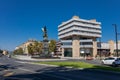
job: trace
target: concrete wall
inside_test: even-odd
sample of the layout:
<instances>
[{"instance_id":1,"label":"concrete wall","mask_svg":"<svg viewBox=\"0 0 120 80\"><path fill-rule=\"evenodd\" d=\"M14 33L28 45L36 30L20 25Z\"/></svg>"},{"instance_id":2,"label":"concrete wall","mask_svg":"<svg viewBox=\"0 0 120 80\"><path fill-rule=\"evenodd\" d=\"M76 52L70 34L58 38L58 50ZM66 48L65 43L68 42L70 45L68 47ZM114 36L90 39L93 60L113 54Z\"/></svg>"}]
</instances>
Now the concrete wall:
<instances>
[{"instance_id":1,"label":"concrete wall","mask_svg":"<svg viewBox=\"0 0 120 80\"><path fill-rule=\"evenodd\" d=\"M80 41L78 36L73 36L72 49L72 56L76 58L79 57L80 57L80 43L79 45Z\"/></svg>"},{"instance_id":2,"label":"concrete wall","mask_svg":"<svg viewBox=\"0 0 120 80\"><path fill-rule=\"evenodd\" d=\"M97 53L97 43L96 38L93 38L93 57L96 57Z\"/></svg>"},{"instance_id":3,"label":"concrete wall","mask_svg":"<svg viewBox=\"0 0 120 80\"><path fill-rule=\"evenodd\" d=\"M114 41L111 40L109 41L108 42L110 49L110 53L114 53Z\"/></svg>"}]
</instances>

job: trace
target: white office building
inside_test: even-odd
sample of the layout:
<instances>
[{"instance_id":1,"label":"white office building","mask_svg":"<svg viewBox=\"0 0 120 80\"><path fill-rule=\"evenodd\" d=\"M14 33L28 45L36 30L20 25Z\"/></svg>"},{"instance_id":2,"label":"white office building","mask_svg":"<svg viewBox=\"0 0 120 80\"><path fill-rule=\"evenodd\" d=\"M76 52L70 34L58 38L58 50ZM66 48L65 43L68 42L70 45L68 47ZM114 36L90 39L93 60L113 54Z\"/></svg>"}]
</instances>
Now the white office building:
<instances>
[{"instance_id":1,"label":"white office building","mask_svg":"<svg viewBox=\"0 0 120 80\"><path fill-rule=\"evenodd\" d=\"M64 22L58 26L58 37L62 44L62 57L70 57L77 58L90 55L91 56L95 57L97 53L97 38L100 38L101 36L101 23L96 21L95 19L89 20L82 19L77 16L73 16L72 19L68 20L69 21Z\"/></svg>"}]
</instances>

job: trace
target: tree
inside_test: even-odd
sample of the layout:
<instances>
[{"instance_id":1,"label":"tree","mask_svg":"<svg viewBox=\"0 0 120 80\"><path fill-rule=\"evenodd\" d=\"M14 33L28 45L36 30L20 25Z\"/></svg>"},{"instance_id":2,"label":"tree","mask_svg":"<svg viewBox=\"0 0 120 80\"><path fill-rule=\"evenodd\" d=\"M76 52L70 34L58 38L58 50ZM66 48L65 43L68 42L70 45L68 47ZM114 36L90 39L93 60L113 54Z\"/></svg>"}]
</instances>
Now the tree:
<instances>
[{"instance_id":1,"label":"tree","mask_svg":"<svg viewBox=\"0 0 120 80\"><path fill-rule=\"evenodd\" d=\"M56 41L54 40L50 40L49 47L49 52L55 52L56 46Z\"/></svg>"},{"instance_id":2,"label":"tree","mask_svg":"<svg viewBox=\"0 0 120 80\"><path fill-rule=\"evenodd\" d=\"M39 42L37 41L36 40L33 46L34 50L34 53L39 53L39 49L40 51L39 46Z\"/></svg>"},{"instance_id":3,"label":"tree","mask_svg":"<svg viewBox=\"0 0 120 80\"><path fill-rule=\"evenodd\" d=\"M23 54L23 49L21 48L14 50L15 51L12 53L17 54L20 55L18 54Z\"/></svg>"},{"instance_id":4,"label":"tree","mask_svg":"<svg viewBox=\"0 0 120 80\"><path fill-rule=\"evenodd\" d=\"M0 49L0 58L3 54L3 50Z\"/></svg>"},{"instance_id":5,"label":"tree","mask_svg":"<svg viewBox=\"0 0 120 80\"><path fill-rule=\"evenodd\" d=\"M35 41L33 45L28 45L28 53L32 55L36 53L37 54L43 53L42 52L43 44L41 42Z\"/></svg>"},{"instance_id":6,"label":"tree","mask_svg":"<svg viewBox=\"0 0 120 80\"><path fill-rule=\"evenodd\" d=\"M40 42L38 45L38 49L39 47L38 52L41 53L42 53L43 45L44 44Z\"/></svg>"},{"instance_id":7,"label":"tree","mask_svg":"<svg viewBox=\"0 0 120 80\"><path fill-rule=\"evenodd\" d=\"M28 48L28 53L31 55L33 55L34 51L33 50L33 45L28 45L27 50Z\"/></svg>"},{"instance_id":8,"label":"tree","mask_svg":"<svg viewBox=\"0 0 120 80\"><path fill-rule=\"evenodd\" d=\"M0 49L0 53L3 53L3 50Z\"/></svg>"}]
</instances>

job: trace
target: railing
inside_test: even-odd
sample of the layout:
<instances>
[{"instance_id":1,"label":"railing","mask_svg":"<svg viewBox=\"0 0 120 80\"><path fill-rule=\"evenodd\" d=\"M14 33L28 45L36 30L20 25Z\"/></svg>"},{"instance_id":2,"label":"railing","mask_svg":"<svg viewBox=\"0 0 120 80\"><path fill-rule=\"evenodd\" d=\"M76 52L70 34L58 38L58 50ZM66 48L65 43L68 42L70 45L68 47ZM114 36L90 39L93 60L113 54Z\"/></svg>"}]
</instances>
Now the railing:
<instances>
[{"instance_id":1,"label":"railing","mask_svg":"<svg viewBox=\"0 0 120 80\"><path fill-rule=\"evenodd\" d=\"M72 45L63 45L60 47L65 48L72 48Z\"/></svg>"},{"instance_id":2,"label":"railing","mask_svg":"<svg viewBox=\"0 0 120 80\"><path fill-rule=\"evenodd\" d=\"M90 39L86 39L84 40L80 40L80 42L92 42L94 40Z\"/></svg>"},{"instance_id":3,"label":"railing","mask_svg":"<svg viewBox=\"0 0 120 80\"><path fill-rule=\"evenodd\" d=\"M80 47L85 48L85 47L90 48L94 47L92 46L94 45L80 45Z\"/></svg>"},{"instance_id":4,"label":"railing","mask_svg":"<svg viewBox=\"0 0 120 80\"><path fill-rule=\"evenodd\" d=\"M71 33L67 33L58 37L59 39L62 38L73 35L85 36L96 37L101 37L101 34L92 34L88 33L84 32L86 33L82 32L69 32Z\"/></svg>"},{"instance_id":5,"label":"railing","mask_svg":"<svg viewBox=\"0 0 120 80\"><path fill-rule=\"evenodd\" d=\"M61 40L61 42L72 42L72 40Z\"/></svg>"}]
</instances>

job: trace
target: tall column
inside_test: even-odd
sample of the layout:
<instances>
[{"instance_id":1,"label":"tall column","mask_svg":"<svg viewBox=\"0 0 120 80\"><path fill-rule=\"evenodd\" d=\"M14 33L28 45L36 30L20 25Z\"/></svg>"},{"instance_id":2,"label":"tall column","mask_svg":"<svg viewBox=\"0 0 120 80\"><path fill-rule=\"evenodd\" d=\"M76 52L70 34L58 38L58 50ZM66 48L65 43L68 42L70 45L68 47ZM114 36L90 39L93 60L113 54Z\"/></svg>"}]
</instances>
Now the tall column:
<instances>
[{"instance_id":1,"label":"tall column","mask_svg":"<svg viewBox=\"0 0 120 80\"><path fill-rule=\"evenodd\" d=\"M79 43L80 41L78 36L73 36L72 47L72 57L76 58L80 57L80 44Z\"/></svg>"},{"instance_id":2,"label":"tall column","mask_svg":"<svg viewBox=\"0 0 120 80\"><path fill-rule=\"evenodd\" d=\"M97 54L97 43L96 38L93 38L93 56L94 58Z\"/></svg>"},{"instance_id":3,"label":"tall column","mask_svg":"<svg viewBox=\"0 0 120 80\"><path fill-rule=\"evenodd\" d=\"M114 41L111 40L107 43L109 43L110 50L110 54L111 52L113 55L114 51Z\"/></svg>"},{"instance_id":4,"label":"tall column","mask_svg":"<svg viewBox=\"0 0 120 80\"><path fill-rule=\"evenodd\" d=\"M62 48L62 57L64 57L64 48Z\"/></svg>"}]
</instances>

